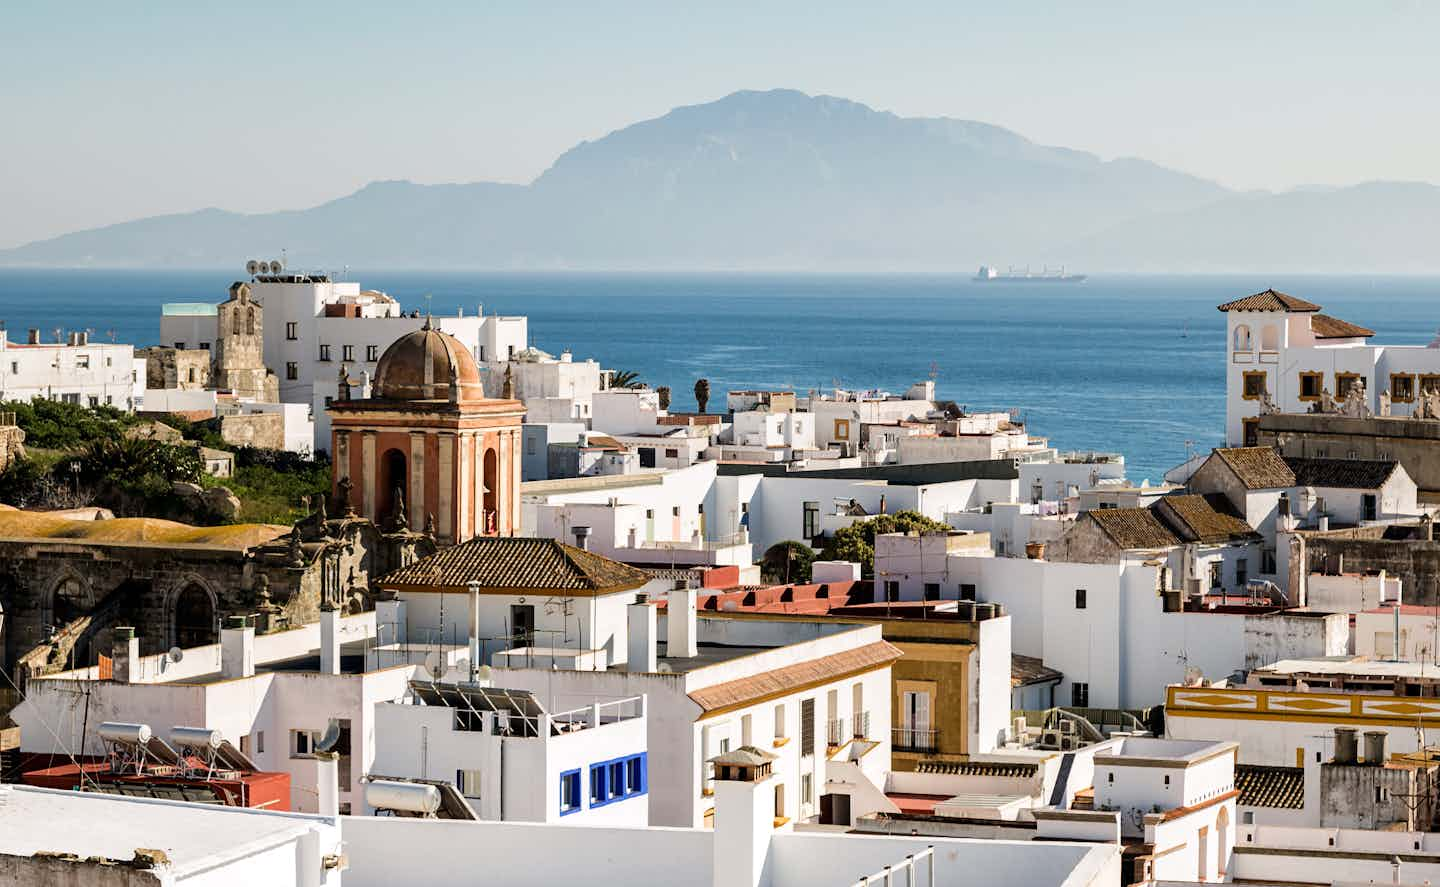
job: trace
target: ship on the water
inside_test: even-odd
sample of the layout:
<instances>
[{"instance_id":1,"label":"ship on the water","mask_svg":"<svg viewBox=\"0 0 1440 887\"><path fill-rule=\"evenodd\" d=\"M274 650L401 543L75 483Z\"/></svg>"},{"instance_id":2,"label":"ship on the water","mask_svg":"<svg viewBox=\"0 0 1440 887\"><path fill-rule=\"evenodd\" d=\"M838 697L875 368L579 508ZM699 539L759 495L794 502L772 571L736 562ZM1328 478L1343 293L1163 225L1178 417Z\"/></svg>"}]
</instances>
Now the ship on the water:
<instances>
[{"instance_id":1,"label":"ship on the water","mask_svg":"<svg viewBox=\"0 0 1440 887\"><path fill-rule=\"evenodd\" d=\"M1086 280L1087 274L1067 274L1063 265L1053 269L1045 265L1040 272L1033 272L1029 266L1022 268L1009 267L1004 274L994 267L985 265L980 267L972 281L977 282L1026 283L1078 283Z\"/></svg>"}]
</instances>

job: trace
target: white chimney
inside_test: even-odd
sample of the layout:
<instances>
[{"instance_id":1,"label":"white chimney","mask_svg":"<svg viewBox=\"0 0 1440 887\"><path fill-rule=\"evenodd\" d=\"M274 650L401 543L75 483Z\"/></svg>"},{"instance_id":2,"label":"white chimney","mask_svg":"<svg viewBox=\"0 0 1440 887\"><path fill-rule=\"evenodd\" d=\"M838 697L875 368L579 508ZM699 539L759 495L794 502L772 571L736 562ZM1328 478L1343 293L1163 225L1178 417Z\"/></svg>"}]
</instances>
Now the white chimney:
<instances>
[{"instance_id":1,"label":"white chimney","mask_svg":"<svg viewBox=\"0 0 1440 887\"><path fill-rule=\"evenodd\" d=\"M118 626L113 629L112 659L113 663L113 680L119 683L133 683L140 676L139 651L139 641L133 626Z\"/></svg>"},{"instance_id":2,"label":"white chimney","mask_svg":"<svg viewBox=\"0 0 1440 887\"><path fill-rule=\"evenodd\" d=\"M789 823L779 829L775 825L775 780L768 761L759 765L723 768L717 763L713 785L715 805L713 851L713 887L757 887L761 883L772 835L779 830L788 830Z\"/></svg>"},{"instance_id":3,"label":"white chimney","mask_svg":"<svg viewBox=\"0 0 1440 887\"><path fill-rule=\"evenodd\" d=\"M655 673L658 667L657 648L657 618L656 607L650 602L646 594L639 594L634 602L627 607L627 669L632 672Z\"/></svg>"},{"instance_id":4,"label":"white chimney","mask_svg":"<svg viewBox=\"0 0 1440 887\"><path fill-rule=\"evenodd\" d=\"M697 624L697 594L695 590L684 586L682 580L675 589L669 592L667 607L667 658L690 658L698 655Z\"/></svg>"},{"instance_id":5,"label":"white chimney","mask_svg":"<svg viewBox=\"0 0 1440 887\"><path fill-rule=\"evenodd\" d=\"M576 526L572 528L572 532L575 539L575 546L583 550L588 550L588 540L592 531L590 526Z\"/></svg>"},{"instance_id":6,"label":"white chimney","mask_svg":"<svg viewBox=\"0 0 1440 887\"><path fill-rule=\"evenodd\" d=\"M320 673L335 675L341 673L340 638L340 611L331 605L320 609Z\"/></svg>"},{"instance_id":7,"label":"white chimney","mask_svg":"<svg viewBox=\"0 0 1440 887\"><path fill-rule=\"evenodd\" d=\"M312 755L315 761L317 804L317 813L323 816L335 817L339 814L338 755L334 752L317 752Z\"/></svg>"},{"instance_id":8,"label":"white chimney","mask_svg":"<svg viewBox=\"0 0 1440 887\"><path fill-rule=\"evenodd\" d=\"M221 647L221 671L223 679L229 679L253 676L255 672L254 653L254 631L244 616L228 616L222 630Z\"/></svg>"}]
</instances>

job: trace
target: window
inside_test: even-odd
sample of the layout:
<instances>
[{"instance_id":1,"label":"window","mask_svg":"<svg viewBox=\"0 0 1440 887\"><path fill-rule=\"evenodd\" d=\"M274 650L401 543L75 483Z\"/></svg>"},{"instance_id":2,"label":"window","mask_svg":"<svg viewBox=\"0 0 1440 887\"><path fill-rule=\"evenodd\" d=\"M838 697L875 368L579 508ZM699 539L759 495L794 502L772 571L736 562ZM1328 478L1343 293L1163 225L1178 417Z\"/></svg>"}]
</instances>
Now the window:
<instances>
[{"instance_id":1,"label":"window","mask_svg":"<svg viewBox=\"0 0 1440 887\"><path fill-rule=\"evenodd\" d=\"M1268 373L1262 371L1244 372L1242 395L1244 400L1259 400L1263 398L1267 390L1266 378Z\"/></svg>"},{"instance_id":2,"label":"window","mask_svg":"<svg viewBox=\"0 0 1440 887\"><path fill-rule=\"evenodd\" d=\"M265 750L265 735L264 731L257 731L256 736L256 750L257 754L263 754Z\"/></svg>"},{"instance_id":3,"label":"window","mask_svg":"<svg viewBox=\"0 0 1440 887\"><path fill-rule=\"evenodd\" d=\"M816 735L815 722L815 698L801 700L800 709L800 716L801 720L800 729L800 751L802 755L814 754L815 750Z\"/></svg>"},{"instance_id":4,"label":"window","mask_svg":"<svg viewBox=\"0 0 1440 887\"><path fill-rule=\"evenodd\" d=\"M1276 557L1276 550L1267 548L1261 550L1261 574L1272 575L1277 572Z\"/></svg>"},{"instance_id":5,"label":"window","mask_svg":"<svg viewBox=\"0 0 1440 887\"><path fill-rule=\"evenodd\" d=\"M1365 494L1361 496L1362 508L1362 520L1373 521L1377 520L1377 500L1375 495L1371 494Z\"/></svg>"},{"instance_id":6,"label":"window","mask_svg":"<svg viewBox=\"0 0 1440 887\"><path fill-rule=\"evenodd\" d=\"M560 812L561 816L581 810L582 805L580 790L580 783L581 771L577 769L564 772L560 777Z\"/></svg>"},{"instance_id":7,"label":"window","mask_svg":"<svg viewBox=\"0 0 1440 887\"><path fill-rule=\"evenodd\" d=\"M1242 419L1242 428L1243 446L1250 447L1258 446L1259 436L1259 425L1260 421L1258 417L1247 417Z\"/></svg>"},{"instance_id":8,"label":"window","mask_svg":"<svg viewBox=\"0 0 1440 887\"><path fill-rule=\"evenodd\" d=\"M1423 374L1419 376L1418 385L1418 393L1423 394L1431 392L1440 392L1440 374Z\"/></svg>"},{"instance_id":9,"label":"window","mask_svg":"<svg viewBox=\"0 0 1440 887\"><path fill-rule=\"evenodd\" d=\"M656 448L652 447L642 447L638 449L640 467L647 467L651 468L656 467Z\"/></svg>"},{"instance_id":10,"label":"window","mask_svg":"<svg viewBox=\"0 0 1440 887\"><path fill-rule=\"evenodd\" d=\"M188 372L187 381L191 383L196 382L197 378L197 371L195 367L189 367Z\"/></svg>"},{"instance_id":11,"label":"window","mask_svg":"<svg viewBox=\"0 0 1440 887\"><path fill-rule=\"evenodd\" d=\"M62 393L61 400L65 403L78 405L80 402L80 393Z\"/></svg>"},{"instance_id":12,"label":"window","mask_svg":"<svg viewBox=\"0 0 1440 887\"><path fill-rule=\"evenodd\" d=\"M200 350L209 351L210 349L210 343L202 341L199 345Z\"/></svg>"},{"instance_id":13,"label":"window","mask_svg":"<svg viewBox=\"0 0 1440 887\"><path fill-rule=\"evenodd\" d=\"M82 354L76 356L76 365L77 369L88 369L90 366L90 356L86 354Z\"/></svg>"},{"instance_id":14,"label":"window","mask_svg":"<svg viewBox=\"0 0 1440 887\"><path fill-rule=\"evenodd\" d=\"M784 704L780 704L775 707L774 714L774 736L777 742L786 739L786 712Z\"/></svg>"},{"instance_id":15,"label":"window","mask_svg":"<svg viewBox=\"0 0 1440 887\"><path fill-rule=\"evenodd\" d=\"M1220 590L1223 586L1222 561L1212 561L1209 566L1209 587L1213 590Z\"/></svg>"},{"instance_id":16,"label":"window","mask_svg":"<svg viewBox=\"0 0 1440 887\"><path fill-rule=\"evenodd\" d=\"M1362 382L1362 378L1359 374L1344 372L1336 372L1336 380L1335 397L1339 400L1344 400L1347 396L1352 386Z\"/></svg>"},{"instance_id":17,"label":"window","mask_svg":"<svg viewBox=\"0 0 1440 887\"><path fill-rule=\"evenodd\" d=\"M627 794L637 794L645 791L644 779L645 775L645 762L643 756L633 756L625 761L626 781L626 788Z\"/></svg>"},{"instance_id":18,"label":"window","mask_svg":"<svg viewBox=\"0 0 1440 887\"><path fill-rule=\"evenodd\" d=\"M672 506L672 517L680 517L680 506Z\"/></svg>"},{"instance_id":19,"label":"window","mask_svg":"<svg viewBox=\"0 0 1440 887\"><path fill-rule=\"evenodd\" d=\"M1088 683L1084 682L1072 682L1071 689L1071 705L1075 707L1084 708L1089 708Z\"/></svg>"},{"instance_id":20,"label":"window","mask_svg":"<svg viewBox=\"0 0 1440 887\"><path fill-rule=\"evenodd\" d=\"M886 602L894 602L899 600L899 582L896 580L884 580L884 593Z\"/></svg>"},{"instance_id":21,"label":"window","mask_svg":"<svg viewBox=\"0 0 1440 887\"><path fill-rule=\"evenodd\" d=\"M592 806L605 803L607 799L605 785L606 769L603 764L591 765L590 772L590 801Z\"/></svg>"},{"instance_id":22,"label":"window","mask_svg":"<svg viewBox=\"0 0 1440 887\"><path fill-rule=\"evenodd\" d=\"M331 359L331 348L329 344L320 344L319 349L319 355L318 359L323 362L329 362Z\"/></svg>"},{"instance_id":23,"label":"window","mask_svg":"<svg viewBox=\"0 0 1440 887\"><path fill-rule=\"evenodd\" d=\"M342 360L348 362L354 361L354 345L347 344L342 346Z\"/></svg>"},{"instance_id":24,"label":"window","mask_svg":"<svg viewBox=\"0 0 1440 887\"><path fill-rule=\"evenodd\" d=\"M295 362L286 362L286 379L292 381L298 379L298 364Z\"/></svg>"},{"instance_id":25,"label":"window","mask_svg":"<svg viewBox=\"0 0 1440 887\"><path fill-rule=\"evenodd\" d=\"M643 794L648 790L647 755L643 753L590 765L590 799L592 808L623 800ZM562 775L562 812L574 812L565 810L565 779ZM578 794L579 771L572 771L574 778L574 791Z\"/></svg>"},{"instance_id":26,"label":"window","mask_svg":"<svg viewBox=\"0 0 1440 887\"><path fill-rule=\"evenodd\" d=\"M1320 400L1320 390L1325 387L1325 373L1300 373L1300 400Z\"/></svg>"},{"instance_id":27,"label":"window","mask_svg":"<svg viewBox=\"0 0 1440 887\"><path fill-rule=\"evenodd\" d=\"M1390 394L1392 402L1413 402L1415 394L1415 385L1416 377L1409 374L1390 374Z\"/></svg>"},{"instance_id":28,"label":"window","mask_svg":"<svg viewBox=\"0 0 1440 887\"><path fill-rule=\"evenodd\" d=\"M105 405L109 406L113 405L113 395L106 395L105 400Z\"/></svg>"},{"instance_id":29,"label":"window","mask_svg":"<svg viewBox=\"0 0 1440 887\"><path fill-rule=\"evenodd\" d=\"M318 731L302 730L290 730L291 742L291 757L298 757L305 756L312 753L319 736Z\"/></svg>"},{"instance_id":30,"label":"window","mask_svg":"<svg viewBox=\"0 0 1440 887\"><path fill-rule=\"evenodd\" d=\"M379 353L379 347L376 345L368 345L366 348L366 362L374 362L378 361Z\"/></svg>"},{"instance_id":31,"label":"window","mask_svg":"<svg viewBox=\"0 0 1440 887\"><path fill-rule=\"evenodd\" d=\"M802 538L810 540L819 535L819 501L807 501L802 504Z\"/></svg>"},{"instance_id":32,"label":"window","mask_svg":"<svg viewBox=\"0 0 1440 887\"><path fill-rule=\"evenodd\" d=\"M88 406L93 409L100 405L100 398L96 395L90 395L88 398Z\"/></svg>"},{"instance_id":33,"label":"window","mask_svg":"<svg viewBox=\"0 0 1440 887\"><path fill-rule=\"evenodd\" d=\"M959 587L959 599L963 601L976 601L976 585L968 583L962 583Z\"/></svg>"},{"instance_id":34,"label":"window","mask_svg":"<svg viewBox=\"0 0 1440 887\"><path fill-rule=\"evenodd\" d=\"M674 459L679 457L679 452L678 448L665 448L665 457L669 459Z\"/></svg>"},{"instance_id":35,"label":"window","mask_svg":"<svg viewBox=\"0 0 1440 887\"><path fill-rule=\"evenodd\" d=\"M607 778L607 787L609 798L612 800L624 797L626 793L626 767L624 761L610 762Z\"/></svg>"},{"instance_id":36,"label":"window","mask_svg":"<svg viewBox=\"0 0 1440 887\"><path fill-rule=\"evenodd\" d=\"M250 752L250 738L248 734L240 736L240 747L239 749L242 755L248 755Z\"/></svg>"},{"instance_id":37,"label":"window","mask_svg":"<svg viewBox=\"0 0 1440 887\"><path fill-rule=\"evenodd\" d=\"M1075 609L1086 609L1087 603L1087 589L1075 589Z\"/></svg>"},{"instance_id":38,"label":"window","mask_svg":"<svg viewBox=\"0 0 1440 887\"><path fill-rule=\"evenodd\" d=\"M287 322L285 328L286 339L293 341L298 339L297 328L297 322Z\"/></svg>"},{"instance_id":39,"label":"window","mask_svg":"<svg viewBox=\"0 0 1440 887\"><path fill-rule=\"evenodd\" d=\"M1242 558L1236 562L1235 583L1237 587L1244 588L1248 581L1249 565L1248 558Z\"/></svg>"},{"instance_id":40,"label":"window","mask_svg":"<svg viewBox=\"0 0 1440 887\"><path fill-rule=\"evenodd\" d=\"M785 819L785 809L784 786L782 782L775 786L774 793L774 819L781 820Z\"/></svg>"},{"instance_id":41,"label":"window","mask_svg":"<svg viewBox=\"0 0 1440 887\"><path fill-rule=\"evenodd\" d=\"M1234 334L1233 350L1238 351L1251 351L1253 346L1251 328L1247 325L1242 324L1235 327Z\"/></svg>"},{"instance_id":42,"label":"window","mask_svg":"<svg viewBox=\"0 0 1440 887\"><path fill-rule=\"evenodd\" d=\"M930 583L924 583L924 600L938 600L940 597L940 587L939 583Z\"/></svg>"},{"instance_id":43,"label":"window","mask_svg":"<svg viewBox=\"0 0 1440 887\"><path fill-rule=\"evenodd\" d=\"M182 341L174 342L174 348L177 350L185 350L186 343Z\"/></svg>"},{"instance_id":44,"label":"window","mask_svg":"<svg viewBox=\"0 0 1440 887\"><path fill-rule=\"evenodd\" d=\"M1113 784L1114 780L1114 774L1112 770L1107 773L1107 784Z\"/></svg>"},{"instance_id":45,"label":"window","mask_svg":"<svg viewBox=\"0 0 1440 887\"><path fill-rule=\"evenodd\" d=\"M801 776L800 800L802 804L813 804L813 773L809 772L805 772Z\"/></svg>"},{"instance_id":46,"label":"window","mask_svg":"<svg viewBox=\"0 0 1440 887\"><path fill-rule=\"evenodd\" d=\"M465 798L479 798L481 794L481 771L475 770L457 769L456 774L455 787Z\"/></svg>"},{"instance_id":47,"label":"window","mask_svg":"<svg viewBox=\"0 0 1440 887\"><path fill-rule=\"evenodd\" d=\"M848 419L836 419L834 422L834 433L833 435L836 440L849 441L850 423Z\"/></svg>"}]
</instances>

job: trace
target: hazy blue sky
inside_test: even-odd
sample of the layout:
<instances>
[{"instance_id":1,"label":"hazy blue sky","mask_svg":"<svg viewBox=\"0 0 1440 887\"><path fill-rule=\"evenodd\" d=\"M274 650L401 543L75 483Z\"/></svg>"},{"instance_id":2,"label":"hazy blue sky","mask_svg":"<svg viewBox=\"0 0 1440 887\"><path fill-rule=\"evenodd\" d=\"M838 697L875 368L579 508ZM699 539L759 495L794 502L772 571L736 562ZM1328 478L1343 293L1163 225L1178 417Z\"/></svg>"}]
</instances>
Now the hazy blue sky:
<instances>
[{"instance_id":1,"label":"hazy blue sky","mask_svg":"<svg viewBox=\"0 0 1440 887\"><path fill-rule=\"evenodd\" d=\"M359 3L85 3L3 0L0 11L0 246L147 215L213 206L253 212L313 205L376 179L529 181L574 142L743 88L785 87L846 97L906 116L953 116L1003 125L1037 141L1089 150L1106 157L1135 155L1241 188L1280 189L1306 183L1344 184L1379 178L1440 181L1440 60L1435 51L1440 4L1422 2L1120 3L820 3L595 3L409 2L364 9Z\"/></svg>"}]
</instances>

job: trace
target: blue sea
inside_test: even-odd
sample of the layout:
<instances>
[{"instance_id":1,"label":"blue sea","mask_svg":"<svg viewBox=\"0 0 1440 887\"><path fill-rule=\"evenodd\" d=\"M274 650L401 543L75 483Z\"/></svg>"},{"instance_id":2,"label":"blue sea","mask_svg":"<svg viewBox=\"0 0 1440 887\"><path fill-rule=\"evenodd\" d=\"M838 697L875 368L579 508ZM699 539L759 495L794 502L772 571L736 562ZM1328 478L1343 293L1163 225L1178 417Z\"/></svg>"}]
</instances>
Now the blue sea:
<instances>
[{"instance_id":1,"label":"blue sea","mask_svg":"<svg viewBox=\"0 0 1440 887\"><path fill-rule=\"evenodd\" d=\"M351 270L348 278L395 295L407 308L431 305L436 314L457 310L529 315L532 344L556 354L568 346L578 358L594 357L607 367L634 370L652 386L671 385L675 409L693 408L692 384L701 376L710 379L713 409L729 388L883 388L897 393L934 373L940 396L978 409L1015 409L1032 430L1062 449L1120 451L1127 457L1131 477L1158 479L1166 469L1222 441L1224 404L1224 320L1215 305L1271 286L1323 305L1327 313L1374 328L1381 344L1426 344L1440 325L1440 278L1401 277L1207 276L1093 276L1082 285L972 284L966 274L889 274L885 275L589 273L437 273ZM160 271L48 271L0 269L0 314L15 340L29 327L91 329L94 335L144 345L157 342L160 304L170 301L222 301L234 272Z\"/></svg>"}]
</instances>

